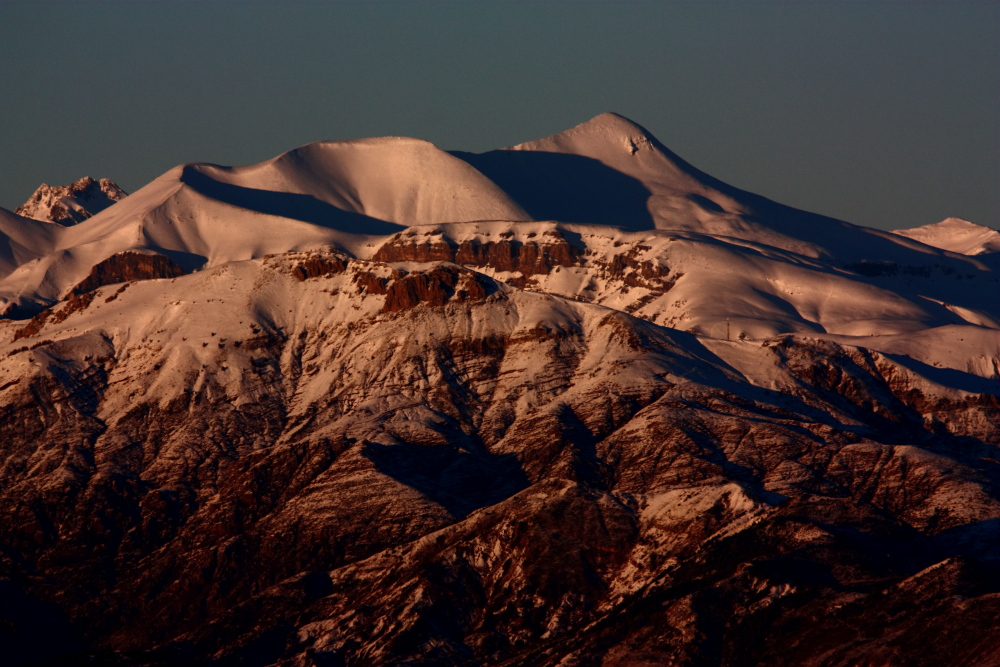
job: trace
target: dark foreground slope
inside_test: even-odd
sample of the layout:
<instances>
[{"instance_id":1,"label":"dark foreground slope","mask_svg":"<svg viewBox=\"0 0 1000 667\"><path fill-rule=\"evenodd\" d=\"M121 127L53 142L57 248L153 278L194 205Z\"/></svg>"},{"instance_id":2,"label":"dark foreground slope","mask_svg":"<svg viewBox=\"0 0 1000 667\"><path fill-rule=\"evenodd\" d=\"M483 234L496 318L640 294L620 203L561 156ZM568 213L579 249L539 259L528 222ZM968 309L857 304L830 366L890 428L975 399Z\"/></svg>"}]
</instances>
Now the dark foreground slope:
<instances>
[{"instance_id":1,"label":"dark foreground slope","mask_svg":"<svg viewBox=\"0 0 1000 667\"><path fill-rule=\"evenodd\" d=\"M25 333L26 322L0 323L0 510L2 649L19 662L223 665L652 665L990 665L1000 661L997 537L1000 524L1000 412L995 381L960 373L963 390L936 384L884 353L798 336L715 344L608 308L522 290L449 262L382 264L329 253L300 253L236 263L182 277L105 286L59 304Z\"/></svg>"}]
</instances>

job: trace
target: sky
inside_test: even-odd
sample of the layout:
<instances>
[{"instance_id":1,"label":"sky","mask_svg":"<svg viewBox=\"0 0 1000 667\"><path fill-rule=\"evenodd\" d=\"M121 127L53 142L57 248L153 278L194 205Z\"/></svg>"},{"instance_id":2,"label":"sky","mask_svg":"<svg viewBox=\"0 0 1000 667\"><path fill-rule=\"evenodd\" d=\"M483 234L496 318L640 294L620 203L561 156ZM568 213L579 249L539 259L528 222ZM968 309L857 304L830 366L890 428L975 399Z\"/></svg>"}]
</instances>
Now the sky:
<instances>
[{"instance_id":1,"label":"sky","mask_svg":"<svg viewBox=\"0 0 1000 667\"><path fill-rule=\"evenodd\" d=\"M65 2L3 0L0 4L0 91L0 206L13 210L41 183L66 184L85 175L110 178L131 192L180 163L252 164L311 141L393 135L422 137L447 150L487 151L560 132L603 112L615 111L642 125L685 160L723 181L792 206L883 229L912 227L954 216L1000 228L1000 4L993 0L936 2L872 1L610 2L309 2L215 1Z\"/></svg>"}]
</instances>

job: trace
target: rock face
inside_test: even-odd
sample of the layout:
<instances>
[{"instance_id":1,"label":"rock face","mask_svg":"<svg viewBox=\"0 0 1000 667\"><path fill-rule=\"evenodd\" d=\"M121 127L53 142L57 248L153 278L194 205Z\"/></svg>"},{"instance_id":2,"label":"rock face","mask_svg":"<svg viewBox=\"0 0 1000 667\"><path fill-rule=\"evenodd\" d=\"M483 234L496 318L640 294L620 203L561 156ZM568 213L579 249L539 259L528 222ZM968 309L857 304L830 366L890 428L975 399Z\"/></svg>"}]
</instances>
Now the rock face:
<instances>
[{"instance_id":1,"label":"rock face","mask_svg":"<svg viewBox=\"0 0 1000 667\"><path fill-rule=\"evenodd\" d=\"M459 302L472 302L485 300L487 293L487 281L474 272L462 270L456 267L439 266L429 271L412 273L391 282L387 287L385 304L383 308L384 312L396 312L411 309L422 303L434 305L443 305L453 300Z\"/></svg>"},{"instance_id":2,"label":"rock face","mask_svg":"<svg viewBox=\"0 0 1000 667\"><path fill-rule=\"evenodd\" d=\"M1000 665L1000 321L996 253L959 256L907 238L797 211L727 186L680 160L638 125L606 114L560 135L483 155L448 154L425 142L399 138L311 144L250 168L182 164L121 203L69 228L0 213L0 662L30 665L289 667L376 665L560 666L623 665Z\"/></svg>"},{"instance_id":3,"label":"rock face","mask_svg":"<svg viewBox=\"0 0 1000 667\"><path fill-rule=\"evenodd\" d=\"M43 183L28 200L14 211L19 215L39 220L51 222L65 226L71 226L83 221L104 210L127 196L126 192L109 179L94 180L90 177L84 177L67 186L50 186Z\"/></svg>"},{"instance_id":4,"label":"rock face","mask_svg":"<svg viewBox=\"0 0 1000 667\"><path fill-rule=\"evenodd\" d=\"M547 274L556 266L573 266L580 263L579 250L566 241L559 229L554 228L544 231L540 239L535 240L537 234L531 234L531 240L509 240L513 232L501 233L496 241L465 240L457 244L441 237L441 233L432 234L431 238L418 238L416 232L410 231L396 235L381 246L374 256L373 260L386 262L409 261L425 262L432 261L449 261L476 268L489 268L497 272L517 272L527 279L536 274Z\"/></svg>"},{"instance_id":5,"label":"rock face","mask_svg":"<svg viewBox=\"0 0 1000 667\"><path fill-rule=\"evenodd\" d=\"M178 277L94 288L0 349L1 510L4 590L37 612L12 622L11 655L136 664L303 665L816 664L990 664L1000 658L1000 641L990 632L1000 607L996 544L1000 514L1000 391L953 392L879 352L796 335L761 341L709 341L592 304L526 291L452 263L368 262L329 253L291 253ZM29 643L50 628L61 636L43 647Z\"/></svg>"},{"instance_id":6,"label":"rock face","mask_svg":"<svg viewBox=\"0 0 1000 667\"><path fill-rule=\"evenodd\" d=\"M72 293L78 295L84 294L106 285L141 280L175 278L185 273L178 265L165 256L154 253L124 252L116 254L94 266L89 275L72 289Z\"/></svg>"}]
</instances>

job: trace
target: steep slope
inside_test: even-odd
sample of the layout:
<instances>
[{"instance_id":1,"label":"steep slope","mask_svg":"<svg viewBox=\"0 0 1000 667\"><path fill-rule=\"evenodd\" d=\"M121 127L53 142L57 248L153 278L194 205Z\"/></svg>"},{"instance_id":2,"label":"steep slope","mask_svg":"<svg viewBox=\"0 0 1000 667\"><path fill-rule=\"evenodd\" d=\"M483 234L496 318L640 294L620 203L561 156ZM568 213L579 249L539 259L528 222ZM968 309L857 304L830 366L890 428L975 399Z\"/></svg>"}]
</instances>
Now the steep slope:
<instances>
[{"instance_id":1,"label":"steep slope","mask_svg":"<svg viewBox=\"0 0 1000 667\"><path fill-rule=\"evenodd\" d=\"M422 140L396 137L310 144L258 165L239 168L221 168L204 165L196 169L214 181L236 187L307 195L345 211L405 226L438 222L456 222L478 220L530 220L526 213L498 187L464 162ZM239 193L233 192L243 206Z\"/></svg>"},{"instance_id":2,"label":"steep slope","mask_svg":"<svg viewBox=\"0 0 1000 667\"><path fill-rule=\"evenodd\" d=\"M386 235L405 225L447 220L528 219L527 215L492 183L462 161L420 140L388 138L372 140L310 144L258 165L236 168L199 164L182 166L171 170L115 206L67 230L51 253L0 281L0 299L8 304L47 304L62 297L98 263L118 253L134 250L162 253L187 270L292 250L334 247L362 257L372 254L372 235Z\"/></svg>"},{"instance_id":3,"label":"steep slope","mask_svg":"<svg viewBox=\"0 0 1000 667\"><path fill-rule=\"evenodd\" d=\"M978 255L1000 251L1000 232L990 228L953 217L937 223L909 229L893 230L895 234L916 240L928 245L957 253L968 255Z\"/></svg>"},{"instance_id":4,"label":"steep slope","mask_svg":"<svg viewBox=\"0 0 1000 667\"><path fill-rule=\"evenodd\" d=\"M106 286L58 304L35 324L0 322L0 418L3 575L26 596L57 603L99 660L234 664L531 664L670 662L678 664L822 664L833 645L856 657L885 651L885 618L897 631L891 658L911 664L959 664L1000 655L996 641L970 629L990 626L997 610L998 440L1000 382L963 372L933 377L869 349L795 336L755 342L698 338L603 307L519 289L449 262L378 263L332 253L296 253L228 264L182 277Z\"/></svg>"},{"instance_id":5,"label":"steep slope","mask_svg":"<svg viewBox=\"0 0 1000 667\"><path fill-rule=\"evenodd\" d=\"M61 237L62 229L53 225L22 217L0 207L0 278L6 276L22 265L37 259L51 252Z\"/></svg>"},{"instance_id":6,"label":"steep slope","mask_svg":"<svg viewBox=\"0 0 1000 667\"><path fill-rule=\"evenodd\" d=\"M49 186L43 183L33 194L26 203L18 207L15 212L19 215L33 219L51 222L66 226L74 225L106 209L128 196L119 186L109 179L101 179L97 181L90 177L84 177L67 186Z\"/></svg>"},{"instance_id":7,"label":"steep slope","mask_svg":"<svg viewBox=\"0 0 1000 667\"><path fill-rule=\"evenodd\" d=\"M640 126L616 114L606 113L558 135L483 154L457 153L518 200L534 218L621 226L633 231L651 229L682 230L740 239L784 249L812 258L836 258L849 263L873 258L894 260L901 249L920 252L920 246L907 243L892 234L797 210L723 183L688 164Z\"/></svg>"}]
</instances>

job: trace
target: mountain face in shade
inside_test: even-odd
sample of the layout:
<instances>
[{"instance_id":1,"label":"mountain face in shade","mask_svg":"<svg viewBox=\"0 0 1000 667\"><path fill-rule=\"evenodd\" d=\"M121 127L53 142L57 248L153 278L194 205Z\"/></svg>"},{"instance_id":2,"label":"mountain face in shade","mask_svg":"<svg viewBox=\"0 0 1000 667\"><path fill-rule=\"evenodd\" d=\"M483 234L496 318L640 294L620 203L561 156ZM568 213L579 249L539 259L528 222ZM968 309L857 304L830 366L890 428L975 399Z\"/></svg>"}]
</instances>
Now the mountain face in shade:
<instances>
[{"instance_id":1,"label":"mountain face in shade","mask_svg":"<svg viewBox=\"0 0 1000 667\"><path fill-rule=\"evenodd\" d=\"M0 513L0 646L12 664L231 665L987 665L999 662L1000 566L1000 267L993 258L791 209L718 181L690 166L632 121L607 113L559 135L484 154L448 153L413 138L313 143L252 167L182 164L118 203L69 228L0 211Z\"/></svg>"},{"instance_id":2,"label":"mountain face in shade","mask_svg":"<svg viewBox=\"0 0 1000 667\"><path fill-rule=\"evenodd\" d=\"M123 190L108 178L97 181L89 177L84 177L67 186L49 186L43 183L26 202L15 210L16 214L33 219L51 222L66 226L74 225L109 207L128 196Z\"/></svg>"}]
</instances>

